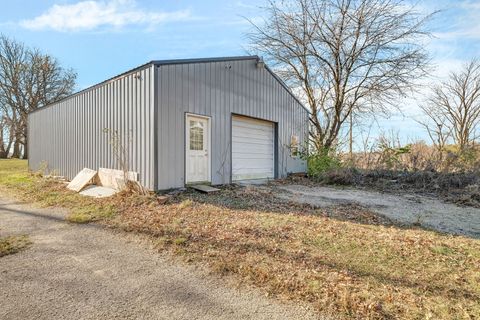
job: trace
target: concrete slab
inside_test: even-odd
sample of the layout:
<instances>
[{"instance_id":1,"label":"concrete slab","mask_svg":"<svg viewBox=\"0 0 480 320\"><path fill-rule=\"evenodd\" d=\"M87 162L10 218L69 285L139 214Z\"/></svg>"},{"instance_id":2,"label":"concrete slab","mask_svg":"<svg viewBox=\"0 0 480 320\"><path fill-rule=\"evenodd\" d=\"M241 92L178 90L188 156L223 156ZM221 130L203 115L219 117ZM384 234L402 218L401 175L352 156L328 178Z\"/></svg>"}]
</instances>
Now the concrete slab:
<instances>
[{"instance_id":1,"label":"concrete slab","mask_svg":"<svg viewBox=\"0 0 480 320\"><path fill-rule=\"evenodd\" d=\"M106 187L112 188L118 190L124 189L125 183L125 175L124 171L120 170L104 168L99 168L98 175L97 184ZM131 181L138 181L138 173L129 171L126 178Z\"/></svg>"},{"instance_id":2,"label":"concrete slab","mask_svg":"<svg viewBox=\"0 0 480 320\"><path fill-rule=\"evenodd\" d=\"M201 192L208 193L217 192L221 190L217 188L216 188L206 185L193 185L190 187L196 190Z\"/></svg>"},{"instance_id":3,"label":"concrete slab","mask_svg":"<svg viewBox=\"0 0 480 320\"><path fill-rule=\"evenodd\" d=\"M254 179L252 180L247 180L235 181L235 185L236 184L243 186L256 185L263 185L268 184L269 180L270 181L272 180L264 179Z\"/></svg>"},{"instance_id":4,"label":"concrete slab","mask_svg":"<svg viewBox=\"0 0 480 320\"><path fill-rule=\"evenodd\" d=\"M83 170L78 173L75 177L67 186L67 188L74 191L79 192L86 186L88 185L93 178L97 175L97 171L88 168L84 168Z\"/></svg>"},{"instance_id":5,"label":"concrete slab","mask_svg":"<svg viewBox=\"0 0 480 320\"><path fill-rule=\"evenodd\" d=\"M118 193L118 191L114 189L102 186L101 186L92 185L87 187L82 191L79 193L82 195L97 198L103 198L112 196L117 193Z\"/></svg>"}]
</instances>

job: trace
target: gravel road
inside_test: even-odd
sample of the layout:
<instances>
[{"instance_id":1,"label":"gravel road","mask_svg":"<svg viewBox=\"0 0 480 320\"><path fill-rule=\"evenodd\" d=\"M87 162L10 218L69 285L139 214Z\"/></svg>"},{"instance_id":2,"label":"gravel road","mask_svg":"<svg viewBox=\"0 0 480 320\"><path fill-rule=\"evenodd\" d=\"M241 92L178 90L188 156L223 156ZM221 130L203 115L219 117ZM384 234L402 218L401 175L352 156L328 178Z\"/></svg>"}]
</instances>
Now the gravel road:
<instances>
[{"instance_id":1,"label":"gravel road","mask_svg":"<svg viewBox=\"0 0 480 320\"><path fill-rule=\"evenodd\" d=\"M318 319L317 315L307 308L283 303L267 297L259 291L251 288L236 289L232 282L210 275L202 269L176 262L164 255L157 253L132 235L108 230L93 224L79 225L67 223L63 220L65 212L58 210L32 208L0 197L0 236L27 234L34 245L24 251L0 258L0 320L15 319L270 319Z\"/></svg>"},{"instance_id":2,"label":"gravel road","mask_svg":"<svg viewBox=\"0 0 480 320\"><path fill-rule=\"evenodd\" d=\"M444 202L438 199L415 194L408 194L399 195L385 194L374 191L348 188L338 188L318 186L314 187L299 185L286 185L277 187L281 190L275 193L277 197L301 203L306 203L317 206L329 206L341 204L355 203L369 208L373 211L378 213L407 226L410 225L418 224L426 228L432 229L442 232L466 236L474 238L480 238L480 209L471 207L461 207L454 204Z\"/></svg>"}]
</instances>

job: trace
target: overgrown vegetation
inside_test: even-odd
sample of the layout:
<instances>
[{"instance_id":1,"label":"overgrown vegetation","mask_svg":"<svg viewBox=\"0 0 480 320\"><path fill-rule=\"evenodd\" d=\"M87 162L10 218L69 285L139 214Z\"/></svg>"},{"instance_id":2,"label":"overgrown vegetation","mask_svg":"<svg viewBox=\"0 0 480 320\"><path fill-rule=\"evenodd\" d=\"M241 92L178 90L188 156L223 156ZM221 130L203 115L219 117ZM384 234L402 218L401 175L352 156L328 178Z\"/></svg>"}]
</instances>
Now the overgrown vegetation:
<instances>
[{"instance_id":1,"label":"overgrown vegetation","mask_svg":"<svg viewBox=\"0 0 480 320\"><path fill-rule=\"evenodd\" d=\"M27 236L23 235L22 236L18 236L0 237L0 257L16 253L26 248L30 245L31 245L31 242Z\"/></svg>"},{"instance_id":2,"label":"overgrown vegetation","mask_svg":"<svg viewBox=\"0 0 480 320\"><path fill-rule=\"evenodd\" d=\"M365 170L421 171L428 171L445 173L471 172L476 173L480 171L480 148L476 145L465 146L461 149L458 145L452 144L446 145L439 149L437 147L428 145L423 141L413 141L409 143L402 143L394 132L388 135L384 134L378 138L365 144L361 151L354 153L351 158L347 153L340 156L342 164Z\"/></svg>"},{"instance_id":3,"label":"overgrown vegetation","mask_svg":"<svg viewBox=\"0 0 480 320\"><path fill-rule=\"evenodd\" d=\"M340 168L341 164L340 160L335 156L334 152L328 149L324 148L319 151L311 154L307 154L303 156L307 161L308 175L312 177L317 177L328 171Z\"/></svg>"},{"instance_id":4,"label":"overgrown vegetation","mask_svg":"<svg viewBox=\"0 0 480 320\"><path fill-rule=\"evenodd\" d=\"M363 150L352 154L336 152L332 149L328 151L314 152L303 156L307 160L309 179L296 179L297 183L311 184L315 183L372 188L383 192L396 193L405 191L410 192L419 192L437 195L445 200L462 205L480 207L480 148L475 145L465 146L461 148L455 145L446 145L441 149L428 145L422 141L403 144L392 132L390 135L382 135L373 141L365 143Z\"/></svg>"},{"instance_id":5,"label":"overgrown vegetation","mask_svg":"<svg viewBox=\"0 0 480 320\"><path fill-rule=\"evenodd\" d=\"M396 227L388 221L378 219L363 207L345 207L321 209L277 199L268 189L229 187L214 195L205 195L194 192L180 193L171 197L167 204L159 205L155 195L124 194L105 200L85 198L67 191L61 183L29 175L22 161L2 161L0 165L0 185L3 191L7 190L26 199L37 201L44 205L61 205L75 210L92 206L88 214L100 219L111 207L116 214L101 222L132 232L147 234L160 250L170 252L188 261L206 263L215 273L237 276L240 280L259 286L270 294L289 299L309 302L323 313L330 313L342 318L381 319L474 319L480 312L480 244L478 240L441 234L420 229L404 229Z\"/></svg>"}]
</instances>

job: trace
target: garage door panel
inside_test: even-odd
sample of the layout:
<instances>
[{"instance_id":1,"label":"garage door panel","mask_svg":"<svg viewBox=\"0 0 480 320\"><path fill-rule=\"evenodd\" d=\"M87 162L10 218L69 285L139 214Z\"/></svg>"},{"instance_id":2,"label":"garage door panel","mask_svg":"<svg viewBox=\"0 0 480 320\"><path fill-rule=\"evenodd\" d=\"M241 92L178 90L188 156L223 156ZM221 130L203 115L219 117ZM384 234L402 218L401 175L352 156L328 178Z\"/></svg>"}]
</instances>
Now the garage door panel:
<instances>
[{"instance_id":1,"label":"garage door panel","mask_svg":"<svg viewBox=\"0 0 480 320\"><path fill-rule=\"evenodd\" d=\"M243 154L245 153L235 153L233 154L236 159L244 159L251 160L253 155L253 157L256 158L252 160L258 160L265 159L272 160L273 162L273 158L271 154L258 152L252 152L248 155Z\"/></svg>"},{"instance_id":2,"label":"garage door panel","mask_svg":"<svg viewBox=\"0 0 480 320\"><path fill-rule=\"evenodd\" d=\"M261 124L253 122L246 122L241 120L239 120L243 122L235 122L234 124L236 127L249 129L257 131L261 131L270 132L270 125L268 124ZM257 121L262 121L260 120L254 120Z\"/></svg>"},{"instance_id":3,"label":"garage door panel","mask_svg":"<svg viewBox=\"0 0 480 320\"><path fill-rule=\"evenodd\" d=\"M257 179L262 179L257 177L263 177L265 170L267 170L267 168L244 168L245 171L239 171L237 174L237 176L242 177L248 177L254 175L255 175ZM246 180L248 179L243 179ZM238 178L237 180L239 180Z\"/></svg>"},{"instance_id":4,"label":"garage door panel","mask_svg":"<svg viewBox=\"0 0 480 320\"><path fill-rule=\"evenodd\" d=\"M268 150L267 150L270 146L270 144L253 144L253 143L249 145L245 145L237 146L231 151L236 154L251 152L254 153L273 154Z\"/></svg>"},{"instance_id":5,"label":"garage door panel","mask_svg":"<svg viewBox=\"0 0 480 320\"><path fill-rule=\"evenodd\" d=\"M270 142L272 141L273 135L266 136L265 134L261 134L252 132L247 132L249 133L237 133L237 136L233 137L233 141L238 141L242 142L242 140L246 140L249 141L249 140Z\"/></svg>"},{"instance_id":6,"label":"garage door panel","mask_svg":"<svg viewBox=\"0 0 480 320\"><path fill-rule=\"evenodd\" d=\"M260 150L265 152L271 154L271 143L263 143L253 142L241 140L234 140L233 142L232 151L235 152L242 152Z\"/></svg>"},{"instance_id":7,"label":"garage door panel","mask_svg":"<svg viewBox=\"0 0 480 320\"><path fill-rule=\"evenodd\" d=\"M269 153L257 152L252 152L247 155L245 153L237 152L232 154L234 155L233 156L238 159L247 159L258 160L262 158L266 158L271 159L273 160L273 156Z\"/></svg>"},{"instance_id":8,"label":"garage door panel","mask_svg":"<svg viewBox=\"0 0 480 320\"><path fill-rule=\"evenodd\" d=\"M250 118L234 116L232 120L232 180L265 179L274 177L274 126L272 122L264 121Z\"/></svg>"},{"instance_id":9,"label":"garage door panel","mask_svg":"<svg viewBox=\"0 0 480 320\"><path fill-rule=\"evenodd\" d=\"M271 127L259 128L254 128L250 126L246 127L247 126L242 126L234 125L234 128L241 129L245 129L241 131L241 133L246 134L247 134L250 136L255 136L256 134L269 135L271 134Z\"/></svg>"},{"instance_id":10,"label":"garage door panel","mask_svg":"<svg viewBox=\"0 0 480 320\"><path fill-rule=\"evenodd\" d=\"M236 121L236 124L240 126L244 126L259 127L266 127L270 126L271 122L269 121L257 119L246 116L234 115L234 121Z\"/></svg>"},{"instance_id":11,"label":"garage door panel","mask_svg":"<svg viewBox=\"0 0 480 320\"><path fill-rule=\"evenodd\" d=\"M262 174L263 174L270 169L270 165L268 164L266 164L263 166L258 167L258 164L251 164L244 167L234 168L236 171L234 172L238 175L247 175L251 173Z\"/></svg>"},{"instance_id":12,"label":"garage door panel","mask_svg":"<svg viewBox=\"0 0 480 320\"><path fill-rule=\"evenodd\" d=\"M237 168L260 168L260 167L264 168L268 168L268 170L271 170L271 162L274 160L270 158L266 158L262 159L238 159L242 161L236 162L232 165L232 167Z\"/></svg>"},{"instance_id":13,"label":"garage door panel","mask_svg":"<svg viewBox=\"0 0 480 320\"><path fill-rule=\"evenodd\" d=\"M261 141L268 141L270 142L274 136L270 133L272 132L258 131L254 131L250 129L249 129L234 127L233 129L237 132L236 136L232 137L236 140L247 139L251 139Z\"/></svg>"},{"instance_id":14,"label":"garage door panel","mask_svg":"<svg viewBox=\"0 0 480 320\"><path fill-rule=\"evenodd\" d=\"M269 170L270 166L270 165L267 164L265 167L257 167L256 164L252 164L252 166L251 167L247 167L239 168L239 170L246 170L242 173L263 173L266 171L264 170ZM246 171L247 170L249 171Z\"/></svg>"}]
</instances>

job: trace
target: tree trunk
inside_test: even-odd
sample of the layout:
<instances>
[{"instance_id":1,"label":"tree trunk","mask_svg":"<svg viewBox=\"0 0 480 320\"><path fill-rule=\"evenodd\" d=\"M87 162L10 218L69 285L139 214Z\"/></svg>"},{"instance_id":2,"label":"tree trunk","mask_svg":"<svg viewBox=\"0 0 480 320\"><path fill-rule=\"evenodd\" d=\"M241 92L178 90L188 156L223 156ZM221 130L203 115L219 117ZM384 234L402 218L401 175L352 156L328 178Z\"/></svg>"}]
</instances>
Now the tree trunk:
<instances>
[{"instance_id":1,"label":"tree trunk","mask_svg":"<svg viewBox=\"0 0 480 320\"><path fill-rule=\"evenodd\" d=\"M2 142L2 145L0 145L0 159L6 159L8 155L8 152L6 151L4 146Z\"/></svg>"},{"instance_id":2,"label":"tree trunk","mask_svg":"<svg viewBox=\"0 0 480 320\"><path fill-rule=\"evenodd\" d=\"M13 158L17 158L19 159L21 155L20 148L20 142L17 140L15 140L13 147L12 159Z\"/></svg>"},{"instance_id":3,"label":"tree trunk","mask_svg":"<svg viewBox=\"0 0 480 320\"><path fill-rule=\"evenodd\" d=\"M13 141L14 140L10 139L6 149L7 156L6 154L7 158L8 158L13 142Z\"/></svg>"},{"instance_id":4,"label":"tree trunk","mask_svg":"<svg viewBox=\"0 0 480 320\"><path fill-rule=\"evenodd\" d=\"M28 159L28 142L27 139L23 145L23 159Z\"/></svg>"},{"instance_id":5,"label":"tree trunk","mask_svg":"<svg viewBox=\"0 0 480 320\"><path fill-rule=\"evenodd\" d=\"M3 139L4 137L3 133L3 129L4 128L0 127L0 159L4 159L7 158L8 154L8 153L5 148L5 144Z\"/></svg>"}]
</instances>

